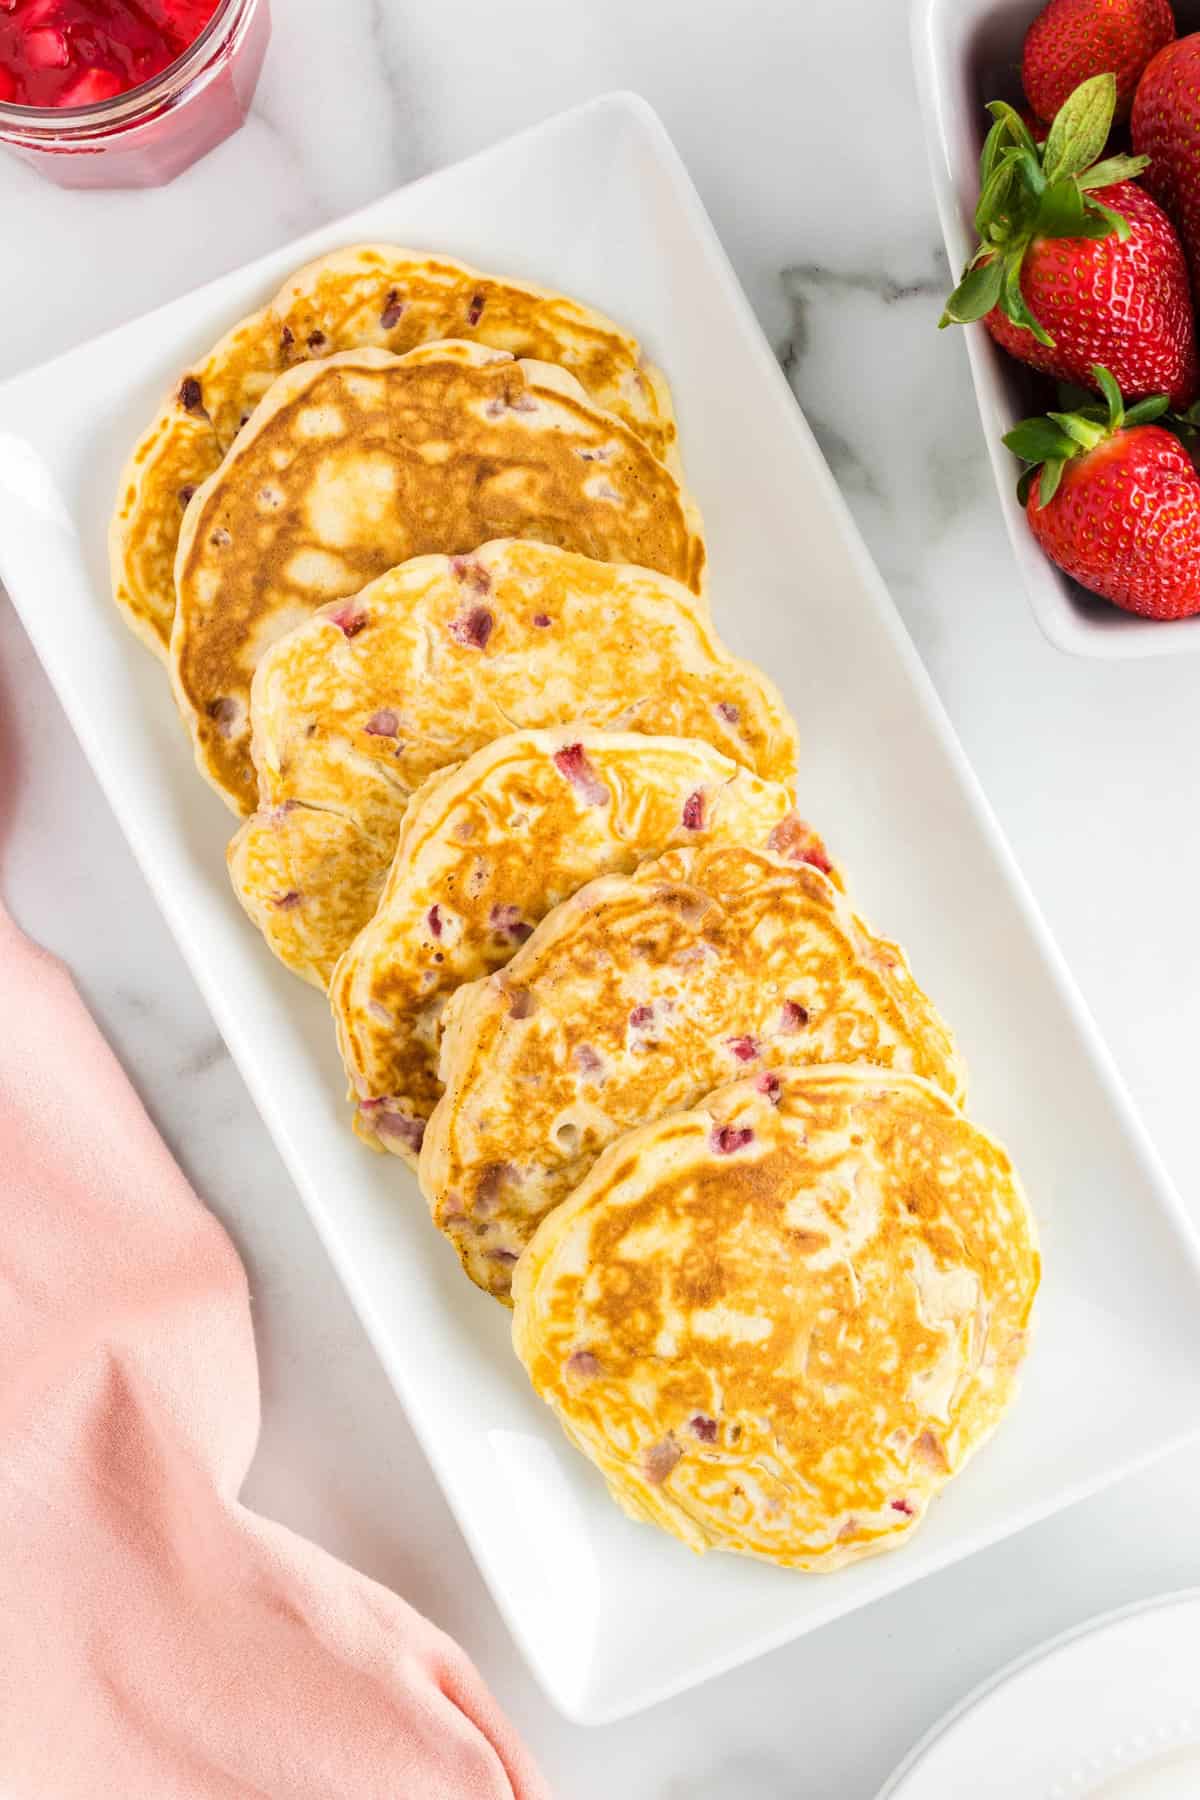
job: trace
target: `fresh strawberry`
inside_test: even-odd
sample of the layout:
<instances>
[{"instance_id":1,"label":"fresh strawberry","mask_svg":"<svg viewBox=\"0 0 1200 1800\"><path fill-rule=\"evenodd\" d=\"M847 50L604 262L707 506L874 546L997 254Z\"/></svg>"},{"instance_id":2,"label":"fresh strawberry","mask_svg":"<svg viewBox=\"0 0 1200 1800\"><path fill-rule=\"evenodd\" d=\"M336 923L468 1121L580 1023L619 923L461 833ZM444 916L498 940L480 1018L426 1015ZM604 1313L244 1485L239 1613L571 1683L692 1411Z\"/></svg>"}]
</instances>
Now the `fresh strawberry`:
<instances>
[{"instance_id":1,"label":"fresh strawberry","mask_svg":"<svg viewBox=\"0 0 1200 1800\"><path fill-rule=\"evenodd\" d=\"M1158 54L1143 75L1135 99L1131 126L1135 150L1151 159L1143 180L1169 214L1181 235L1191 266L1195 294L1200 298L1200 34L1194 34L1172 44Z\"/></svg>"},{"instance_id":2,"label":"fresh strawberry","mask_svg":"<svg viewBox=\"0 0 1200 1800\"><path fill-rule=\"evenodd\" d=\"M1022 81L1029 105L1042 119L1051 120L1079 84L1098 74L1110 72L1116 77L1116 119L1127 119L1141 73L1158 51L1175 37L1175 24L1169 0L1050 0L1026 33L1022 62Z\"/></svg>"},{"instance_id":3,"label":"fresh strawberry","mask_svg":"<svg viewBox=\"0 0 1200 1800\"><path fill-rule=\"evenodd\" d=\"M1123 218L1129 235L1087 239L1036 237L1027 249L1021 266L1020 293L1026 311L1044 327L1042 336L1014 319L1003 298L983 320L990 335L1016 358L1056 378L1091 387L1090 368L1099 356L1105 358L1125 392L1135 397L1165 390L1176 407L1189 405L1198 389L1197 350L1185 259L1177 237L1163 210L1133 181L1124 181L1093 191L1091 197Z\"/></svg>"},{"instance_id":4,"label":"fresh strawberry","mask_svg":"<svg viewBox=\"0 0 1200 1800\"><path fill-rule=\"evenodd\" d=\"M1107 399L1107 409L1097 406L1025 421L1004 437L1006 445L1033 467L1025 473L1021 489L1030 526L1046 554L1071 577L1124 610L1159 620L1173 620L1200 613L1200 476L1174 434L1152 422L1168 409L1166 395L1149 398L1125 412L1120 391L1108 370L1097 366L1092 377Z\"/></svg>"},{"instance_id":5,"label":"fresh strawberry","mask_svg":"<svg viewBox=\"0 0 1200 1800\"><path fill-rule=\"evenodd\" d=\"M1093 365L1103 362L1126 394L1138 396L1165 391L1177 408L1187 407L1200 387L1186 260L1167 214L1131 179L1145 168L1145 159L1118 154L1097 162L1107 142L1116 90L1115 78L1107 73L1082 84L1056 116L1044 145L1037 145L1019 115L1002 101L991 104L994 121L981 156L981 191L975 218L981 240L943 315L941 325L983 320L989 333L1018 359L1063 381L1091 387Z\"/></svg>"}]
</instances>

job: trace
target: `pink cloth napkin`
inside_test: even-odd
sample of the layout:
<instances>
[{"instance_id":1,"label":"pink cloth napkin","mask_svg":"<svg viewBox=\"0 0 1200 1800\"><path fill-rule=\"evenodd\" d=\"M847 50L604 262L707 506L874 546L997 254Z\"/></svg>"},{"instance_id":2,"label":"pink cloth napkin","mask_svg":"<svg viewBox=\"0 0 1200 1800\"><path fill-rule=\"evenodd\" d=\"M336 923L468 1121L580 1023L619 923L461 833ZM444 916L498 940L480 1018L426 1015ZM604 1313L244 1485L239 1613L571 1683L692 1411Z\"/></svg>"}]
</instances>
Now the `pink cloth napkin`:
<instances>
[{"instance_id":1,"label":"pink cloth napkin","mask_svg":"<svg viewBox=\"0 0 1200 1800\"><path fill-rule=\"evenodd\" d=\"M186 1184L59 964L28 942L0 907L0 1790L5 1800L377 1800L543 1800L549 1791L464 1653L402 1600L236 1500L258 1435L257 1371L245 1275L229 1239Z\"/></svg>"}]
</instances>

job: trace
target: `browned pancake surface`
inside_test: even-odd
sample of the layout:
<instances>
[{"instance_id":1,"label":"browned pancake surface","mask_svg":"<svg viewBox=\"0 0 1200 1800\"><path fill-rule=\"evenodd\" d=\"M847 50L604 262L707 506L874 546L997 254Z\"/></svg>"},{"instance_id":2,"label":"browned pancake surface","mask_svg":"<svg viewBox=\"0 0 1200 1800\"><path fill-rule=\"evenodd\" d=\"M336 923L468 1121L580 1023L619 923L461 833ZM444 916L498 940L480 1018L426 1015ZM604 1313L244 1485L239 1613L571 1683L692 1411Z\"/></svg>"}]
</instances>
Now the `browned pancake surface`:
<instances>
[{"instance_id":1,"label":"browned pancake surface","mask_svg":"<svg viewBox=\"0 0 1200 1800\"><path fill-rule=\"evenodd\" d=\"M252 719L261 804L232 841L229 864L238 896L281 960L316 986L327 986L337 958L374 911L410 794L433 774L518 727L577 726L700 739L755 774L790 786L796 771L796 733L779 694L759 671L731 656L716 635L702 605L681 585L645 569L602 563L532 542L511 540L485 545L468 558L425 557L392 569L355 598L321 610L267 651L253 682Z\"/></svg>"},{"instance_id":2,"label":"browned pancake surface","mask_svg":"<svg viewBox=\"0 0 1200 1800\"><path fill-rule=\"evenodd\" d=\"M423 1137L419 1177L435 1221L452 1240L471 1279L504 1299L513 1266L540 1220L579 1183L602 1150L626 1129L694 1101L741 1069L768 1072L779 1064L862 1062L926 1075L957 1100L965 1078L949 1029L912 975L898 946L873 935L832 881L810 864L789 864L767 849L716 844L670 851L634 872L594 880L552 911L501 972L458 990L445 1009L440 1073L445 1089Z\"/></svg>"},{"instance_id":3,"label":"browned pancake surface","mask_svg":"<svg viewBox=\"0 0 1200 1800\"><path fill-rule=\"evenodd\" d=\"M660 459L676 467L676 431L667 385L628 332L580 303L532 285L487 275L447 258L387 246L363 245L337 251L308 265L289 278L272 302L231 329L209 352L181 371L159 414L139 441L123 473L110 535L113 593L132 628L158 655L166 655L175 607L173 564L184 508L192 492L210 477L276 376L301 363L349 349L379 347L398 355L427 342L459 337L568 369L598 405L626 422Z\"/></svg>"},{"instance_id":4,"label":"browned pancake surface","mask_svg":"<svg viewBox=\"0 0 1200 1800\"><path fill-rule=\"evenodd\" d=\"M572 727L508 733L424 785L406 807L393 864L374 914L337 965L330 993L344 1063L358 1103L356 1129L370 1141L408 1157L441 1090L437 1070L441 1012L457 988L503 966L551 908L601 873L633 870L639 862L672 846L714 842L791 845L793 855L828 867L820 837L796 817L788 787L762 780L701 741Z\"/></svg>"},{"instance_id":5,"label":"browned pancake surface","mask_svg":"<svg viewBox=\"0 0 1200 1800\"><path fill-rule=\"evenodd\" d=\"M1035 1227L1007 1154L927 1082L866 1068L782 1068L712 1093L700 1106L633 1131L610 1148L571 1197L547 1218L515 1271L514 1344L534 1384L626 1511L663 1526L697 1551L723 1547L801 1569L829 1569L901 1543L919 1523L932 1497L989 1436L1013 1398L1040 1273Z\"/></svg>"},{"instance_id":6,"label":"browned pancake surface","mask_svg":"<svg viewBox=\"0 0 1200 1800\"><path fill-rule=\"evenodd\" d=\"M466 342L422 347L399 359L380 351L350 352L292 371L276 383L220 469L189 503L178 548L171 660L176 697L193 735L199 768L236 811L250 811L255 793L249 750L249 687L257 663L271 644L325 601L355 593L388 568L424 554L465 552L499 536L535 539L608 562L634 563L673 577L697 594L703 590L704 547L695 510L676 480L626 425L597 409L567 376Z\"/></svg>"}]
</instances>

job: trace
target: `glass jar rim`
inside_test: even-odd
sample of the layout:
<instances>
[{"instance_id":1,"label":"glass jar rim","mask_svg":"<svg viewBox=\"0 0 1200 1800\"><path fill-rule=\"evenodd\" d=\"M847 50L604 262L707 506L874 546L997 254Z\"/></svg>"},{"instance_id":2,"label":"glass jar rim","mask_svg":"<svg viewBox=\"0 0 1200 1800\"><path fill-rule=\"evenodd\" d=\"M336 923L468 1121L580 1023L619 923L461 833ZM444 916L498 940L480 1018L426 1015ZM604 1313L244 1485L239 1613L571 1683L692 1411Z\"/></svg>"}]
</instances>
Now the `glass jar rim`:
<instances>
[{"instance_id":1,"label":"glass jar rim","mask_svg":"<svg viewBox=\"0 0 1200 1800\"><path fill-rule=\"evenodd\" d=\"M39 136L55 137L110 130L117 125L129 125L156 111L165 103L179 98L185 87L206 72L215 40L225 27L236 27L253 11L259 0L220 0L211 18L187 49L153 77L121 93L92 104L73 107L40 107L8 102L0 103L0 125Z\"/></svg>"}]
</instances>

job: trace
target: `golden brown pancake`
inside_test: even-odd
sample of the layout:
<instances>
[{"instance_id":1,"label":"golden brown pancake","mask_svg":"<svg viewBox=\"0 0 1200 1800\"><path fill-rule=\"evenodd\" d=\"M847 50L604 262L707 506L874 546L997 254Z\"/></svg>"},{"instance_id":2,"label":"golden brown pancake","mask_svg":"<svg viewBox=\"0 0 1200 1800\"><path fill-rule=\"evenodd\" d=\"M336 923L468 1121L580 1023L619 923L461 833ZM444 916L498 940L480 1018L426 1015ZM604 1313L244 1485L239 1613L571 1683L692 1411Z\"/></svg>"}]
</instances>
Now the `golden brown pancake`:
<instances>
[{"instance_id":1,"label":"golden brown pancake","mask_svg":"<svg viewBox=\"0 0 1200 1800\"><path fill-rule=\"evenodd\" d=\"M673 577L698 594L703 590L704 545L694 507L676 480L626 425L596 408L568 375L468 342L421 346L400 359L380 350L347 351L280 376L216 474L192 497L183 522L175 569L177 605L170 647L175 698L193 735L199 768L235 811L249 812L255 798L249 739L249 688L256 665L269 646L324 602L355 593L392 566L431 552L465 553L501 535L539 540L607 561L635 563Z\"/></svg>"},{"instance_id":2,"label":"golden brown pancake","mask_svg":"<svg viewBox=\"0 0 1200 1800\"><path fill-rule=\"evenodd\" d=\"M316 614L268 651L253 684L252 713L262 803L231 844L229 867L240 899L281 961L318 986L326 986L337 958L375 910L409 795L432 774L514 728L566 725L698 738L766 779L791 784L796 766L795 732L782 701L765 676L727 654L694 595L650 571L601 563L535 543L508 541L484 546L469 558L424 557L387 573L359 596Z\"/></svg>"},{"instance_id":3,"label":"golden brown pancake","mask_svg":"<svg viewBox=\"0 0 1200 1800\"><path fill-rule=\"evenodd\" d=\"M647 855L712 842L791 845L793 857L829 867L820 838L796 817L788 787L762 780L699 740L609 732L573 725L553 730L527 730L500 737L419 788L405 811L393 862L377 909L337 965L330 991L339 1044L357 1106L356 1128L367 1141L410 1159L441 1089L437 1073L441 1013L454 990L503 966L549 910L600 873L631 872Z\"/></svg>"},{"instance_id":4,"label":"golden brown pancake","mask_svg":"<svg viewBox=\"0 0 1200 1800\"><path fill-rule=\"evenodd\" d=\"M660 1525L697 1551L721 1547L799 1569L828 1570L902 1543L918 1525L931 1499L991 1434L1013 1398L1040 1272L1035 1226L1008 1156L929 1082L860 1067L782 1068L719 1089L696 1107L634 1130L610 1146L570 1197L546 1218L515 1270L513 1343L536 1388L628 1514Z\"/></svg>"},{"instance_id":5,"label":"golden brown pancake","mask_svg":"<svg viewBox=\"0 0 1200 1800\"><path fill-rule=\"evenodd\" d=\"M452 338L465 339L568 369L599 407L625 421L660 460L676 467L676 430L667 385L628 332L581 304L534 286L481 274L450 259L387 246L363 245L335 252L297 271L268 305L230 330L213 349L181 373L159 414L137 445L122 476L110 537L113 594L131 626L158 655L166 656L175 606L173 567L183 510L195 489L210 477L274 379L299 363L349 349L376 347L401 355L419 344Z\"/></svg>"},{"instance_id":6,"label":"golden brown pancake","mask_svg":"<svg viewBox=\"0 0 1200 1800\"><path fill-rule=\"evenodd\" d=\"M577 1185L605 1146L632 1126L687 1105L734 1075L804 1062L864 1062L929 1077L957 1101L965 1080L950 1031L914 980L899 947L874 936L827 876L807 864L790 864L768 850L717 844L673 851L626 874L592 881L548 915L502 971L458 990L444 1010L440 1075L446 1091L429 1120L420 1156L420 1181L436 1224L451 1238L472 1280L504 1299L513 1265L541 1219Z\"/></svg>"}]
</instances>

